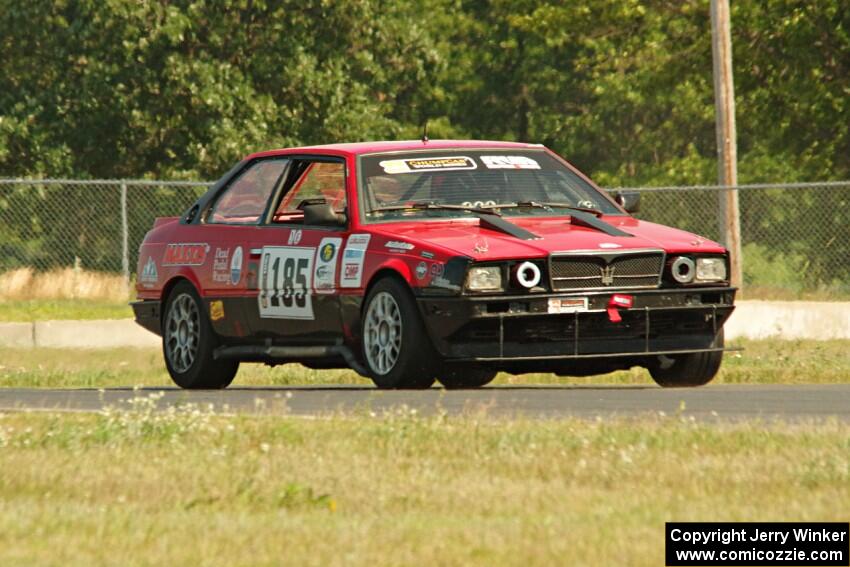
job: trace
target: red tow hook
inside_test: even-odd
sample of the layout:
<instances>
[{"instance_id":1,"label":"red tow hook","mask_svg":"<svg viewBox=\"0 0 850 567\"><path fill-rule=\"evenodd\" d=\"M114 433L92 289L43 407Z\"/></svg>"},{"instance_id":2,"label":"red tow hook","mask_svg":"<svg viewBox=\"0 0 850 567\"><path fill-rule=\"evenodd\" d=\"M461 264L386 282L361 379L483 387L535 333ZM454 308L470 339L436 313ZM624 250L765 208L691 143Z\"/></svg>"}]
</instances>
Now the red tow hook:
<instances>
[{"instance_id":1,"label":"red tow hook","mask_svg":"<svg viewBox=\"0 0 850 567\"><path fill-rule=\"evenodd\" d=\"M607 312L610 322L615 323L620 323L622 319L618 310L620 308L627 309L632 307L634 302L634 296L622 294L614 294L610 299L607 306Z\"/></svg>"}]
</instances>

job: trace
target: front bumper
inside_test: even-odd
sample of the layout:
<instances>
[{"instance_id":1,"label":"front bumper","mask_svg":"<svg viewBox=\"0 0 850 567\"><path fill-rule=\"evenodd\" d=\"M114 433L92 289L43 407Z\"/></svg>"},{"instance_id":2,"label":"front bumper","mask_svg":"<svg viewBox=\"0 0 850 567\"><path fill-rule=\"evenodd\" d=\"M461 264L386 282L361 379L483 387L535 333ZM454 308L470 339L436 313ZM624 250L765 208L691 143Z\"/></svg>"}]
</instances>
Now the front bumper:
<instances>
[{"instance_id":1,"label":"front bumper","mask_svg":"<svg viewBox=\"0 0 850 567\"><path fill-rule=\"evenodd\" d=\"M418 297L418 302L429 334L438 352L450 360L487 362L629 357L723 350L714 340L734 308L735 288L719 288L664 289L573 293L559 293L507 296ZM557 314L549 313L549 298L588 298L588 310ZM612 323L606 310L610 298L619 292L634 297L633 307L619 310L622 322Z\"/></svg>"}]
</instances>

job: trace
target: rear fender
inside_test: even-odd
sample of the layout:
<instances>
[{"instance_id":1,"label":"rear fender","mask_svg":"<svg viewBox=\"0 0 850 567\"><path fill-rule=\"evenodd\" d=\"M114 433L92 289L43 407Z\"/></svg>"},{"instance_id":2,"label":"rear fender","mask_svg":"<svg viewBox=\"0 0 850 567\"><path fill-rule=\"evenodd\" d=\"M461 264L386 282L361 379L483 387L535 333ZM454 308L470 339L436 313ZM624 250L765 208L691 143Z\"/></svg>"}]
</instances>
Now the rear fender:
<instances>
[{"instance_id":1,"label":"rear fender","mask_svg":"<svg viewBox=\"0 0 850 567\"><path fill-rule=\"evenodd\" d=\"M165 304L172 289L181 281L185 280L190 282L198 293L202 298L205 294L199 280L193 271L187 267L181 267L166 281L162 288L161 301Z\"/></svg>"}]
</instances>

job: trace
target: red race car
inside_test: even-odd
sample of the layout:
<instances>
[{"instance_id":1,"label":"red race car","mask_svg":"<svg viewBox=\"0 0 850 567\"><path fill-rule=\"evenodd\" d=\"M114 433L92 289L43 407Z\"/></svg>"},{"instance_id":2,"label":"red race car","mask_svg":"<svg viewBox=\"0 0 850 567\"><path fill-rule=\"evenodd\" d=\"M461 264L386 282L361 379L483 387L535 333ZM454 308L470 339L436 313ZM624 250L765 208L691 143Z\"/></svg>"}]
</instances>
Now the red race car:
<instances>
[{"instance_id":1,"label":"red race car","mask_svg":"<svg viewBox=\"0 0 850 567\"><path fill-rule=\"evenodd\" d=\"M174 382L184 388L224 388L233 380L240 362L301 363L313 368L350 367L383 388L429 388L437 379L447 388L476 387L490 383L498 370L582 376L643 365L662 386L695 386L710 382L720 365L724 348L722 327L734 308L735 289L728 284L728 251L721 245L683 231L635 219L638 193L609 196L564 160L541 145L503 142L421 141L340 144L269 151L248 156L225 175L181 217L157 219L140 248L135 316L139 324L162 336L165 362Z\"/></svg>"}]
</instances>

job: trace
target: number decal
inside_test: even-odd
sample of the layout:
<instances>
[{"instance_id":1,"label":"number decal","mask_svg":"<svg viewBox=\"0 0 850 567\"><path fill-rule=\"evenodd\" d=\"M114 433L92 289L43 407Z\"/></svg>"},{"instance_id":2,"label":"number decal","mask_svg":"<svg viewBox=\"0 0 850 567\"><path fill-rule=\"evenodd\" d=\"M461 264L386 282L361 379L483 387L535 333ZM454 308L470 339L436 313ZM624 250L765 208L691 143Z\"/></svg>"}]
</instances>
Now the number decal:
<instances>
[{"instance_id":1,"label":"number decal","mask_svg":"<svg viewBox=\"0 0 850 567\"><path fill-rule=\"evenodd\" d=\"M466 201L461 203L461 206L475 208L492 207L496 206L496 202L492 200L486 201Z\"/></svg>"},{"instance_id":2,"label":"number decal","mask_svg":"<svg viewBox=\"0 0 850 567\"><path fill-rule=\"evenodd\" d=\"M315 248L291 247L264 247L261 264L261 286L258 298L259 311L261 318L314 319L312 304L311 286L313 258L316 252Z\"/></svg>"}]
</instances>

